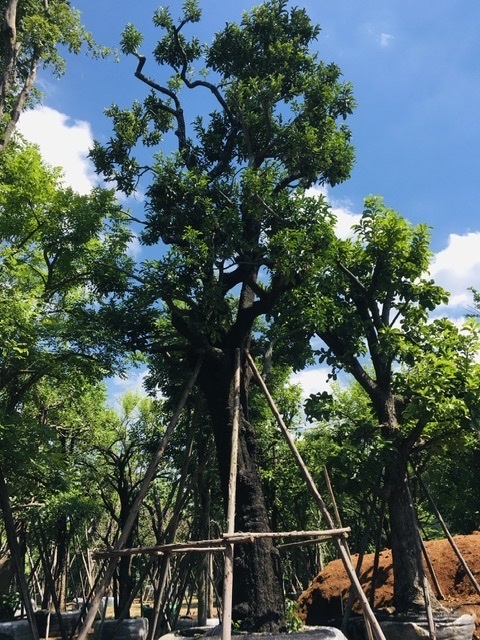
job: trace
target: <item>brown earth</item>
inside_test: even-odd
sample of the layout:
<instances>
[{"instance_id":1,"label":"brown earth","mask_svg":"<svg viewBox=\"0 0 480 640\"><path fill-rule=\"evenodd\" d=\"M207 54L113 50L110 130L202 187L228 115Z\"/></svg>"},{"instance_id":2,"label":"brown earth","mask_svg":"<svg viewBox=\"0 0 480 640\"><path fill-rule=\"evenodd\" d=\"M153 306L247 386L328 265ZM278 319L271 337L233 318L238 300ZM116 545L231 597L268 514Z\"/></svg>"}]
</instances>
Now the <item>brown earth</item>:
<instances>
[{"instance_id":1,"label":"brown earth","mask_svg":"<svg viewBox=\"0 0 480 640\"><path fill-rule=\"evenodd\" d=\"M470 613L477 616L477 628L475 638L480 639L480 598L448 540L447 539L425 542L427 554L430 559L443 596L438 599L444 607L456 614ZM325 569L317 576L311 585L299 598L300 614L307 625L321 625L333 620L341 620L343 607L348 597L350 583L341 560L335 560L326 565ZM392 607L393 583L391 551L386 549L380 553L379 568L375 584L374 609L388 609ZM480 584L480 530L472 534L454 536L454 540L474 578ZM364 556L360 573L360 580L368 597L370 597L374 554L369 554ZM437 596L437 592L429 575L430 583ZM358 556L352 556L355 567ZM353 611L359 611L357 603Z\"/></svg>"}]
</instances>

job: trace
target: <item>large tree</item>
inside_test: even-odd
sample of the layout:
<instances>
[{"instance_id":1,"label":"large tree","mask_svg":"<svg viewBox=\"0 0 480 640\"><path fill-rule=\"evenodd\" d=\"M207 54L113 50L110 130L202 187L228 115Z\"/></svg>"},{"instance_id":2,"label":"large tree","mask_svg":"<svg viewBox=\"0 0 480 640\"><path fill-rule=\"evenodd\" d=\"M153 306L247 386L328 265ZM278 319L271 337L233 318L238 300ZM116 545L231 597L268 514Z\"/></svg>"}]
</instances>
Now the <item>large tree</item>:
<instances>
[{"instance_id":1,"label":"large tree","mask_svg":"<svg viewBox=\"0 0 480 640\"><path fill-rule=\"evenodd\" d=\"M448 300L448 294L428 277L430 258L428 227L424 225L412 225L395 211L386 207L380 198L369 197L366 201L364 212L352 238L338 242L336 257L329 268L319 273L303 288L295 291L279 312L279 324L283 318L285 335L292 336L286 329L294 327L303 339L317 337L323 341L316 354L333 367L333 376L342 369L352 376L368 396L376 422L358 426L365 431L372 430L371 443L380 436L384 471L383 489L388 508L394 568L394 593L396 610L400 612L425 608L424 578L417 521L408 480L409 463L413 455L453 443L457 446L473 437L477 426L474 414L480 381L478 366L475 361L479 346L478 326L473 321L460 329L448 319L429 316L435 308ZM324 394L318 394L318 403L325 402Z\"/></svg>"},{"instance_id":2,"label":"large tree","mask_svg":"<svg viewBox=\"0 0 480 640\"><path fill-rule=\"evenodd\" d=\"M141 265L138 291L125 306L126 329L134 345L150 354L154 370L163 368L154 359L180 354L184 366L189 368L201 353L204 357L198 383L206 401L215 438L223 495L227 501L231 427L232 385L235 349L250 349L255 319L270 312L285 292L294 288L309 276L332 239L332 219L324 200L308 197L304 191L314 183L333 185L348 178L354 157L348 128L340 123L354 108L350 84L341 82L339 67L321 62L311 48L320 31L301 8L288 9L285 0L271 0L244 14L241 22L228 24L205 46L191 32L191 26L200 20L201 13L196 0L186 1L178 24L166 7L156 10L153 22L163 33L152 55L159 68L155 76L146 74L147 60L141 52L142 36L131 24L123 31L122 50L138 59L135 75L149 92L127 110L113 105L108 111L115 132L106 145L95 144L92 155L98 169L127 194L136 190L138 182L145 193L146 217L142 243L156 249L153 258ZM269 539L252 545L238 546L235 570L234 617L249 629L276 630L283 625L283 597L278 554ZM243 359L240 450L238 471L236 529L247 531L265 531L270 528L257 461L255 430L249 419L249 376Z\"/></svg>"}]
</instances>

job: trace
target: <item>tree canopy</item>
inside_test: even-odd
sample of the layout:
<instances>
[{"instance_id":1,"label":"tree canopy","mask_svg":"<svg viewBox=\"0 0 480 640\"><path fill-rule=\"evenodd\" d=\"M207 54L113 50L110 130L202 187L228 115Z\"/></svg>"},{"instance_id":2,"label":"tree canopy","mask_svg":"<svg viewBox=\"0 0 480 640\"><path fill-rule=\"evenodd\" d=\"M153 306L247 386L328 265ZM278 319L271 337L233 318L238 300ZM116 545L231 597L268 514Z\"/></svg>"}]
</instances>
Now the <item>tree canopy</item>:
<instances>
[{"instance_id":1,"label":"tree canopy","mask_svg":"<svg viewBox=\"0 0 480 640\"><path fill-rule=\"evenodd\" d=\"M79 11L63 0L3 0L0 4L1 13L0 28L0 152L4 149L14 132L21 113L24 109L37 103L42 94L35 85L38 70L42 67L47 68L55 75L62 75L65 70L65 60L62 50L78 54L84 45L93 55L105 55L108 50L97 45L81 23Z\"/></svg>"},{"instance_id":2,"label":"tree canopy","mask_svg":"<svg viewBox=\"0 0 480 640\"><path fill-rule=\"evenodd\" d=\"M1 183L0 188L0 272L2 305L0 367L1 407L8 412L16 409L26 392L44 376L60 376L71 367L90 372L100 378L120 366L121 358L119 344L99 319L103 312L99 304L108 305L111 291L125 286L124 274L131 262L125 251L131 234L125 227L126 217L110 192L96 188L89 196L78 196L71 189L60 187L60 173L43 165L38 149L21 144L7 148L0 158Z\"/></svg>"},{"instance_id":3,"label":"tree canopy","mask_svg":"<svg viewBox=\"0 0 480 640\"><path fill-rule=\"evenodd\" d=\"M128 194L134 190L140 177L148 173L146 228L141 238L146 245L165 244L164 256L143 264L143 288L150 289L144 297L161 300L171 314L178 333L191 342L212 344L237 331L241 316L249 316L248 324L270 307L275 299L310 267L309 253L319 250L329 240L329 216L323 203L306 197L303 189L318 181L334 184L347 178L354 158L347 126L336 124L350 113L354 105L349 83L340 83L340 70L334 65L323 65L309 49L319 30L310 23L304 9L287 10L285 2L273 1L260 6L244 16L240 25L230 24L206 47L182 34L186 26L200 19L197 3L189 1L177 26L167 8L156 11L153 23L165 32L153 54L161 68L171 70L171 78L165 84L144 74L146 59L138 50L143 38L130 24L123 34L123 50L139 58L136 76L152 90L142 103L136 101L131 109L109 108L115 134L105 146L96 143L92 155L99 170ZM170 131L177 136L177 150L171 154L157 153L148 161L143 153L138 160L138 143L155 148ZM250 288L255 299L237 314L225 301L239 285ZM213 106L208 118L194 111L195 94L207 95ZM201 63L209 73L193 75Z\"/></svg>"}]
</instances>

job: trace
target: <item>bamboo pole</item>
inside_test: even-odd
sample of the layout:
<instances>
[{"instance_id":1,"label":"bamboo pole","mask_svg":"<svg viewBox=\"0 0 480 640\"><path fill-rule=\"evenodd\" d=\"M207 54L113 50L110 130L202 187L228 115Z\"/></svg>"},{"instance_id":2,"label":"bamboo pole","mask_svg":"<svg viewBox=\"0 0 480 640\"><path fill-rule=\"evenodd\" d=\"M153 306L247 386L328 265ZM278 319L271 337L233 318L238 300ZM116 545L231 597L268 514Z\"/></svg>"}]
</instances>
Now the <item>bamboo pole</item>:
<instances>
[{"instance_id":1,"label":"bamboo pole","mask_svg":"<svg viewBox=\"0 0 480 640\"><path fill-rule=\"evenodd\" d=\"M196 428L199 409L199 404L197 400L191 421L185 455L182 466L179 486L178 486L173 515L169 523L168 529L165 533L167 542L173 543L177 532L183 501L186 497L186 491L187 475L193 451L193 444ZM153 615L148 632L147 640L153 640L157 629L158 622L160 618L162 602L165 590L167 577L170 567L170 554L168 553L163 556L160 571L159 588L155 598Z\"/></svg>"},{"instance_id":2,"label":"bamboo pole","mask_svg":"<svg viewBox=\"0 0 480 640\"><path fill-rule=\"evenodd\" d=\"M298 541L282 544L277 545L278 549L282 550L286 548L295 547L306 545L316 545L321 544L326 542L330 542L334 540L333 536L329 537L316 537L312 539Z\"/></svg>"},{"instance_id":3,"label":"bamboo pole","mask_svg":"<svg viewBox=\"0 0 480 640\"><path fill-rule=\"evenodd\" d=\"M328 471L326 466L324 464L323 470L328 492L331 500L334 511L335 518L337 523L337 526L341 527L343 526L336 500L334 494L329 475Z\"/></svg>"},{"instance_id":4,"label":"bamboo pole","mask_svg":"<svg viewBox=\"0 0 480 640\"><path fill-rule=\"evenodd\" d=\"M269 404L271 409L299 467L300 471L306 482L320 510L328 525L333 529L335 528L334 522L316 486L314 481L303 460L286 425L273 400L250 354L247 352L247 359L257 381ZM344 536L346 534L341 534L335 537L335 542L346 571L357 593L357 596L367 617L370 622L372 629L377 640L386 640L381 628L371 609L349 556L348 549Z\"/></svg>"},{"instance_id":5,"label":"bamboo pole","mask_svg":"<svg viewBox=\"0 0 480 640\"><path fill-rule=\"evenodd\" d=\"M235 365L233 399L233 411L230 466L229 485L227 516L227 535L234 535L235 527L236 480L237 472L238 448L240 413L240 350L236 348L235 355ZM231 640L233 586L234 544L227 540L224 559L223 617L222 622L222 640Z\"/></svg>"},{"instance_id":6,"label":"bamboo pole","mask_svg":"<svg viewBox=\"0 0 480 640\"><path fill-rule=\"evenodd\" d=\"M183 552L186 548L201 549L207 546L213 547L217 547L225 546L225 541L223 537L219 539L211 540L193 541L181 543L174 543L149 547L141 547L96 551L92 554L94 559L142 555L163 555L164 553Z\"/></svg>"},{"instance_id":7,"label":"bamboo pole","mask_svg":"<svg viewBox=\"0 0 480 640\"><path fill-rule=\"evenodd\" d=\"M120 536L115 547L118 550L123 548L137 517L141 504L147 493L154 477L159 463L172 433L176 425L200 370L202 358L199 358L191 377L185 388L172 418L148 468L143 481ZM96 592L83 624L78 633L77 640L86 640L89 631L94 621L106 589L115 571L116 566L118 562L118 557L110 559L103 577L99 582Z\"/></svg>"},{"instance_id":8,"label":"bamboo pole","mask_svg":"<svg viewBox=\"0 0 480 640\"><path fill-rule=\"evenodd\" d=\"M350 526L343 528L336 528L325 530L301 531L277 532L236 532L232 534L224 534L223 539L228 541L237 542L245 542L249 540L268 538L274 539L279 538L307 537L332 536L336 536L341 535L346 537L351 530Z\"/></svg>"},{"instance_id":9,"label":"bamboo pole","mask_svg":"<svg viewBox=\"0 0 480 640\"><path fill-rule=\"evenodd\" d=\"M473 586L478 595L480 595L480 587L473 574L467 564L449 531L432 497L421 476L416 469L414 469L420 484L433 509L438 520L444 531L446 536Z\"/></svg>"},{"instance_id":10,"label":"bamboo pole","mask_svg":"<svg viewBox=\"0 0 480 640\"><path fill-rule=\"evenodd\" d=\"M423 567L422 559L420 553L420 565L421 563L420 573L422 581L422 586L424 597L426 609L427 620L430 640L436 640L437 637L436 632L436 627L435 622L433 616L433 611L431 603L429 590L429 586L426 574ZM420 540L420 532L418 532L418 537Z\"/></svg>"}]
</instances>

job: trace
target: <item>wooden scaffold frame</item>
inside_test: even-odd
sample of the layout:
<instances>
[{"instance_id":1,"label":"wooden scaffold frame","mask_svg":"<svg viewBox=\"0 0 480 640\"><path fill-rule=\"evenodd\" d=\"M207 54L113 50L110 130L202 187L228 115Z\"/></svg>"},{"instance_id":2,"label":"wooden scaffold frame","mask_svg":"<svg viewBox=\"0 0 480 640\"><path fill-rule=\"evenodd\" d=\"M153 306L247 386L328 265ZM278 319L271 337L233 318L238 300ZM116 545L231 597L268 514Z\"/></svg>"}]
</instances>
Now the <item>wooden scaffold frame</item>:
<instances>
[{"instance_id":1,"label":"wooden scaffold frame","mask_svg":"<svg viewBox=\"0 0 480 640\"><path fill-rule=\"evenodd\" d=\"M239 348L235 354L234 394L228 503L227 510L227 531L219 539L192 541L184 543L172 543L152 547L124 548L125 542L153 478L170 436L174 429L201 367L200 359L184 391L178 406L146 474L135 503L126 524L114 549L106 551L98 551L93 555L97 559L107 559L107 564L103 577L99 582L89 610L78 635L78 640L85 640L94 620L120 557L145 554L153 556L174 553L224 552L224 572L222 640L231 640L233 587L234 549L235 544L251 542L261 538L309 538L317 543L333 539L353 588L362 608L367 632L370 640L385 640L385 636L372 610L355 571L347 544L347 538L350 528L336 525L303 460L250 354L245 352L246 361L265 396L278 425L293 455L301 473L329 529L310 531L264 532L235 532L235 521L236 483L240 413L241 355Z\"/></svg>"}]
</instances>

